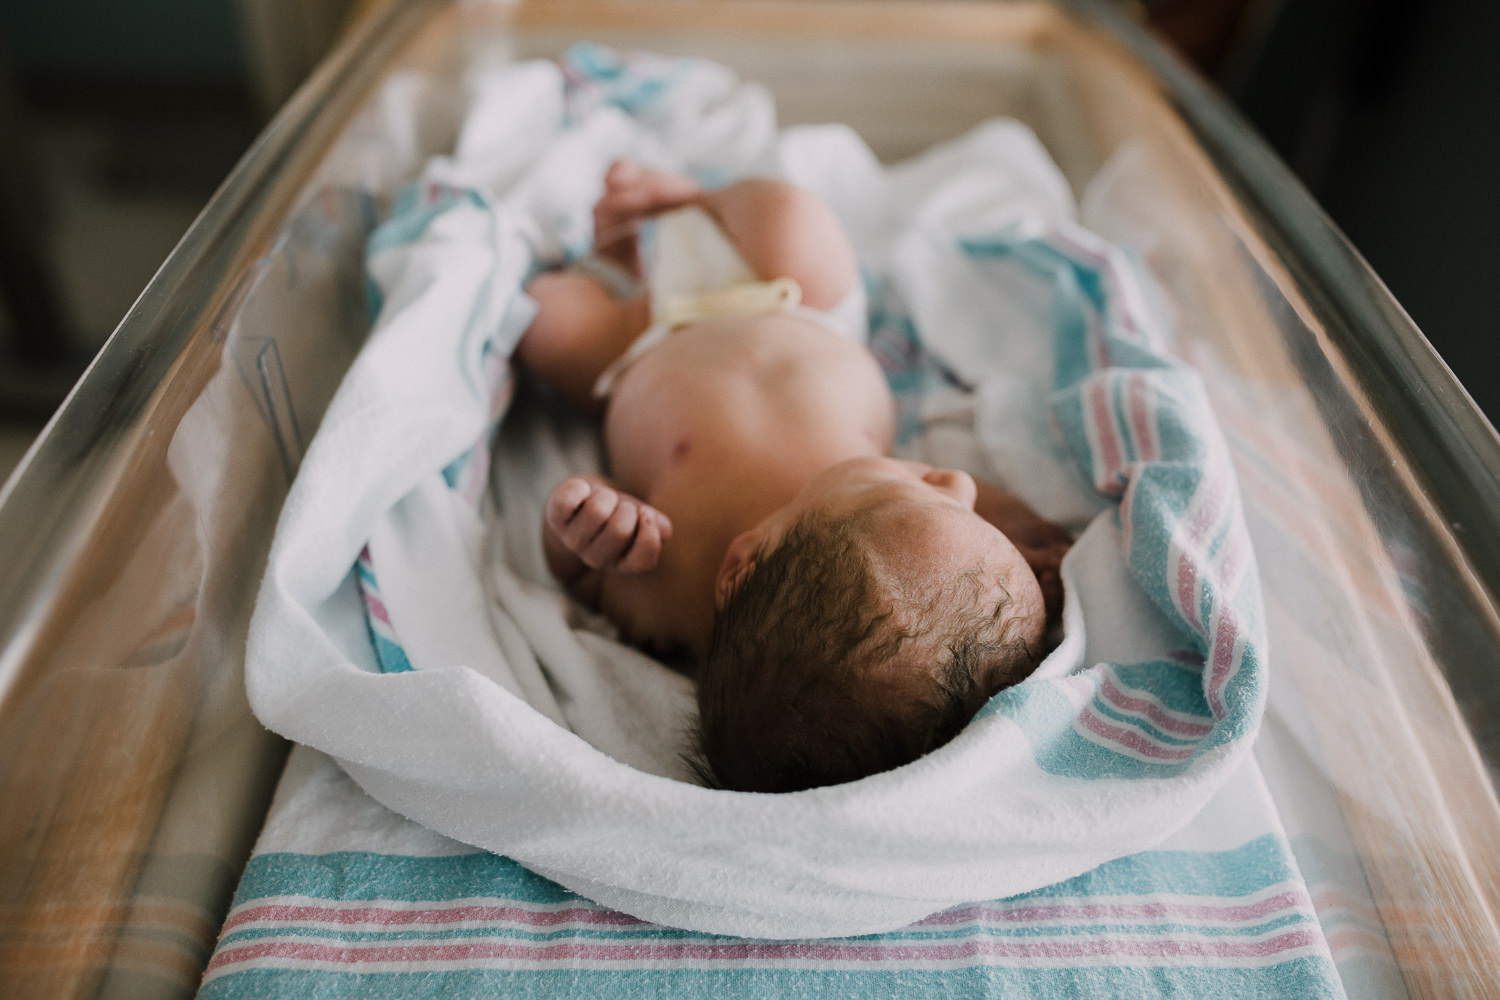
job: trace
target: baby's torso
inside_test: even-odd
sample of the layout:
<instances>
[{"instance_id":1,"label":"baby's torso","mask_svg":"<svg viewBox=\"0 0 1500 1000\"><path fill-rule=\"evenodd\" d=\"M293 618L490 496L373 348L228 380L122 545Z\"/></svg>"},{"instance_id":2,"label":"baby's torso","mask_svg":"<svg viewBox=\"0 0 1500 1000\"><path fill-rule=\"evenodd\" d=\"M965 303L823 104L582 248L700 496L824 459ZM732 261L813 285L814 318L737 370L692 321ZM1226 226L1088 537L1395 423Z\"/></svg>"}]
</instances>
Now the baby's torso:
<instances>
[{"instance_id":1,"label":"baby's torso","mask_svg":"<svg viewBox=\"0 0 1500 1000\"><path fill-rule=\"evenodd\" d=\"M789 315L713 320L675 332L629 368L616 385L605 416L605 440L611 477L625 490L665 512L674 524L674 534L657 569L643 576L617 580L604 594L605 609L635 640L672 642L681 623L712 619L713 572L733 536L790 500L808 477L857 451L888 451L894 431L894 403L883 376L869 351L817 324Z\"/></svg>"},{"instance_id":2,"label":"baby's torso","mask_svg":"<svg viewBox=\"0 0 1500 1000\"><path fill-rule=\"evenodd\" d=\"M705 480L715 480L748 465L785 464L794 467L821 461L825 442L845 442L853 435L863 435L881 449L888 448L893 431L893 403L885 380L869 351L813 323L789 315L713 320L675 332L626 371L613 393L605 418L605 438L612 475L622 487L654 504L686 468Z\"/></svg>"}]
</instances>

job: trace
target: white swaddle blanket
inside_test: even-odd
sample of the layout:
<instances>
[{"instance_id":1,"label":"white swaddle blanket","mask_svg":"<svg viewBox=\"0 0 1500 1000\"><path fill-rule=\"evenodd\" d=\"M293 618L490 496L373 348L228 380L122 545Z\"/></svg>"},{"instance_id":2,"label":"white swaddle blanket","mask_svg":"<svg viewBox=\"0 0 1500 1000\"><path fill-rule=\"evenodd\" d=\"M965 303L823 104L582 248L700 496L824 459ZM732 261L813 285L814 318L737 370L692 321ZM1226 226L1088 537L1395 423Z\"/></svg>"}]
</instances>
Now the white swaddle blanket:
<instances>
[{"instance_id":1,"label":"white swaddle blanket","mask_svg":"<svg viewBox=\"0 0 1500 1000\"><path fill-rule=\"evenodd\" d=\"M898 927L957 902L1022 893L1155 844L1188 821L1247 753L1265 699L1259 596L1232 475L1197 378L1170 359L1144 293L1121 255L1072 225L1069 190L1028 130L995 121L909 164L883 169L854 134L838 126L777 131L765 93L702 61L627 58L584 46L566 64L529 63L482 71L458 150L431 165L370 243L370 270L380 312L371 339L330 406L286 503L252 625L246 672L253 709L268 727L332 755L374 799L446 835L505 855L589 898L651 921L708 932L783 938L856 934ZM556 479L598 460L596 438L577 422L505 424L489 471L491 421L509 400L506 358L535 310L520 289L540 263L587 251L588 215L607 164L622 155L715 181L753 173L778 173L828 199L852 234L874 287L876 325L914 331L926 364L951 376L896 386L908 421L907 453L1001 481L1050 517L1086 528L1064 565L1066 639L1032 679L996 696L954 742L903 768L850 784L779 796L714 791L688 783L678 755L694 709L690 682L623 644L548 581L539 550L540 503Z\"/></svg>"}]
</instances>

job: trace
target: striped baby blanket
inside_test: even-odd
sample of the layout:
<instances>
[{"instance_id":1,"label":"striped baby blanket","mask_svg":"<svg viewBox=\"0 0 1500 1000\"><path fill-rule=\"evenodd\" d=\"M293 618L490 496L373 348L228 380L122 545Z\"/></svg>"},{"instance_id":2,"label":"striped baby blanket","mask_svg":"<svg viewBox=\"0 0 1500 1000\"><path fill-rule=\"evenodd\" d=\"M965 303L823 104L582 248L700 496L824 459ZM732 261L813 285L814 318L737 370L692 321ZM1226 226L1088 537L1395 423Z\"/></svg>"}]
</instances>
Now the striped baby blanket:
<instances>
[{"instance_id":1,"label":"striped baby blanket","mask_svg":"<svg viewBox=\"0 0 1500 1000\"><path fill-rule=\"evenodd\" d=\"M700 934L650 924L592 903L498 855L476 853L396 816L366 797L329 758L300 746L293 755L262 841L244 876L200 995L205 1000L271 997L670 997L693 998L868 997L1221 996L1309 998L1346 996L1343 978L1363 975L1356 996L1394 996L1387 949L1365 898L1329 876L1310 886L1284 833L1266 819L1276 814L1253 764L1230 782L1189 828L1160 846L1028 895L959 906L883 935L801 941L765 941Z\"/></svg>"}]
</instances>

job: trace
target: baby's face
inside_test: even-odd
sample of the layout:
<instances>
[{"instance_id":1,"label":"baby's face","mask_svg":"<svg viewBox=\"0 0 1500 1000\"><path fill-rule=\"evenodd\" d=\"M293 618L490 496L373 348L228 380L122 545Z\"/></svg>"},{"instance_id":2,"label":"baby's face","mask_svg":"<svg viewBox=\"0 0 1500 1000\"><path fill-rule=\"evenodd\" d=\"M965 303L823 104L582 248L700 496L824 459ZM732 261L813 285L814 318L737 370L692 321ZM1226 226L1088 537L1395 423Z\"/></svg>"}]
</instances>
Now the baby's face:
<instances>
[{"instance_id":1,"label":"baby's face","mask_svg":"<svg viewBox=\"0 0 1500 1000\"><path fill-rule=\"evenodd\" d=\"M1003 533L975 513L976 484L966 472L882 457L859 458L830 468L811 478L792 502L776 511L755 528L757 546L772 550L804 514L815 511L839 520L865 512L870 519L869 551L875 571L885 582L889 593L921 595L971 572L977 564L988 587L1009 597L1009 612L1034 618L1034 630L1028 630L1027 641L1039 640L1046 624L1041 588L1023 556ZM731 587L737 578L732 547L719 578Z\"/></svg>"}]
</instances>

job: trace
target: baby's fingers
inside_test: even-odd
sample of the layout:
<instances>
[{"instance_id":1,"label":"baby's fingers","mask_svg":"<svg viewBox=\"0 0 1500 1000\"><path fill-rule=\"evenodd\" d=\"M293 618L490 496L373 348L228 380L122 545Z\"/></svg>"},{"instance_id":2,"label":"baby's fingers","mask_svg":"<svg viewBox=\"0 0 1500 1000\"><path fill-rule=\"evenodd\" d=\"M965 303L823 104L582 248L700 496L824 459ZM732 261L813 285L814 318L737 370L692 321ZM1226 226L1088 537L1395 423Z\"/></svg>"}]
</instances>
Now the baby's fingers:
<instances>
[{"instance_id":1,"label":"baby's fingers","mask_svg":"<svg viewBox=\"0 0 1500 1000\"><path fill-rule=\"evenodd\" d=\"M638 502L609 491L613 495L614 505L608 516L604 517L597 530L581 547L575 550L583 561L592 568L612 568L627 552L636 534L639 521L640 510ZM587 513L593 503L593 498L584 504L583 512Z\"/></svg>"},{"instance_id":2,"label":"baby's fingers","mask_svg":"<svg viewBox=\"0 0 1500 1000\"><path fill-rule=\"evenodd\" d=\"M590 552L600 537L606 535L608 526L616 516L621 507L628 507L619 493L607 487L590 484L592 492L572 509L561 524L554 524L554 529L569 550L575 553L590 567L597 568L599 556L591 557Z\"/></svg>"},{"instance_id":3,"label":"baby's fingers","mask_svg":"<svg viewBox=\"0 0 1500 1000\"><path fill-rule=\"evenodd\" d=\"M628 548L615 568L622 574L636 574L648 572L657 566L664 542L671 536L671 524L664 514L652 508L643 505L639 513L636 532Z\"/></svg>"},{"instance_id":4,"label":"baby's fingers","mask_svg":"<svg viewBox=\"0 0 1500 1000\"><path fill-rule=\"evenodd\" d=\"M588 479L581 476L574 476L565 480L553 489L546 502L544 514L547 524L561 535L566 527L586 500L590 498L598 487Z\"/></svg>"}]
</instances>

